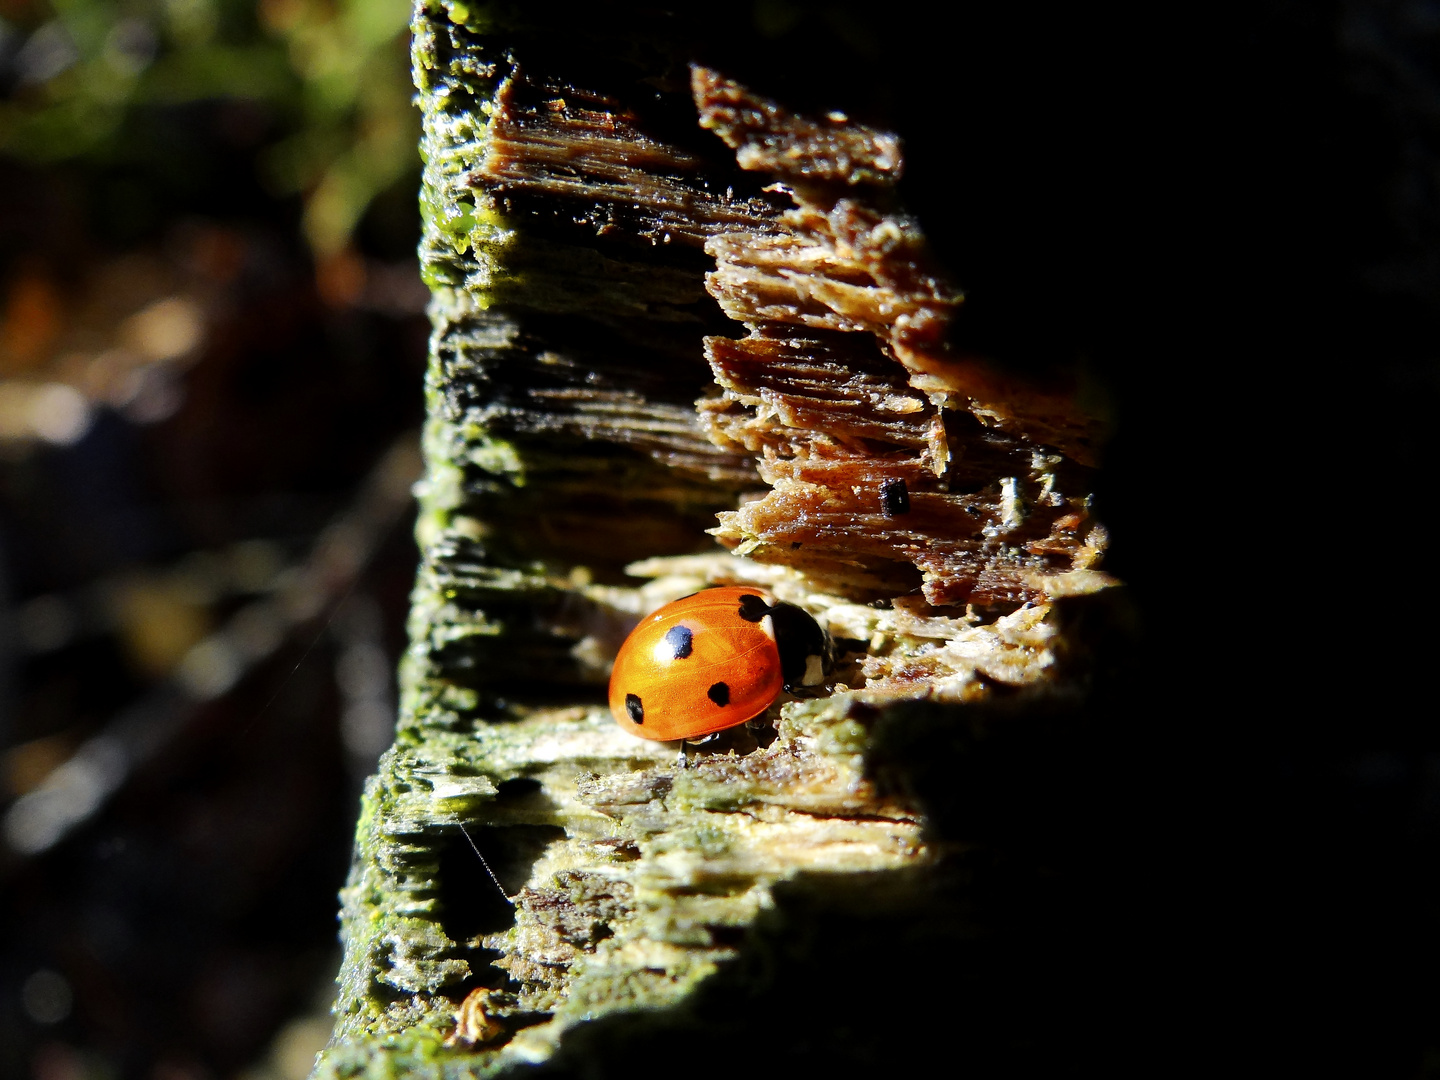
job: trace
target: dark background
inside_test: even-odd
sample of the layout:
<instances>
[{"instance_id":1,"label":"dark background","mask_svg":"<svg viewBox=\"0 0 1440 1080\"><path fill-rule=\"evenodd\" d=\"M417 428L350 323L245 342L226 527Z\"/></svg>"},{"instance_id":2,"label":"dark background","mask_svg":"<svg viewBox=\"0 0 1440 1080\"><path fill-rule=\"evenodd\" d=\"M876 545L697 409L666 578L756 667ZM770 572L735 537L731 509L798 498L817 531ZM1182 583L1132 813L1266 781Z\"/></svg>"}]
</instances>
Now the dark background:
<instances>
[{"instance_id":1,"label":"dark background","mask_svg":"<svg viewBox=\"0 0 1440 1080\"><path fill-rule=\"evenodd\" d=\"M1078 364L1116 417L1098 499L1114 540L1108 568L1128 581L1140 614L1140 652L1101 687L1062 783L1034 792L1026 828L1052 821L1065 885L1014 922L1062 915L1075 940L1035 971L1073 992L1038 996L1032 1028L1064 1034L1052 1057L1178 1072L1194 1067L1412 1077L1440 1071L1436 981L1440 760L1427 686L1436 633L1429 610L1430 438L1440 383L1440 3L1256 3L1196 9L958 6L942 17L856 5L759 4L724 14L698 48L704 59L799 108L834 109L901 131L910 163L901 194L968 295L956 342L1025 371ZM163 295L203 296L206 333L171 379L170 411L99 403L78 442L11 438L0 466L0 565L8 614L0 739L10 800L164 681L130 624L170 619L187 642L264 589L220 582L238 544L261 541L281 567L302 565L321 531L350 508L386 449L419 423L425 325L413 276L415 167L371 196L357 226L337 239L307 223L323 169L285 179L274 148L316 130L315 147L360 142L366 105L324 114L284 16L233 4L217 33L290 76L130 100L116 129L84 152L37 152L12 119L49 109L19 61L49 11L12 0L3 10L9 156L0 161L0 272L12 345L6 379L63 380L62 330L25 354L50 302L60 327L148 259ZM102 809L43 854L0 860L0 1073L35 1077L288 1075L285 1052L319 1030L335 965L334 894L343 877L364 754L345 750L345 650L379 645L393 668L415 552L400 521L370 561L231 691L196 709ZM151 71L190 47L161 34ZM196 566L215 579L194 599Z\"/></svg>"},{"instance_id":2,"label":"dark background","mask_svg":"<svg viewBox=\"0 0 1440 1080\"><path fill-rule=\"evenodd\" d=\"M0 12L0 396L17 386L65 384L89 399L84 429L58 441L24 433L0 439L0 814L15 808L91 738L115 734L136 757L117 790L54 845L27 853L0 835L0 1076L50 1080L304 1076L325 1038L338 952L335 916L363 780L386 743L395 708L394 672L416 557L405 485L416 476L427 321L417 267L418 118L409 103L405 4L78 3L58 14L43 2L5 0ZM314 611L284 623L271 651L242 665L232 689L198 701L175 688L177 664L232 619L293 598L304 574L320 583ZM380 160L400 143L400 167L353 196L354 227L320 229L312 220L327 173L358 147ZM139 328L157 310L189 316L195 341L167 360ZM390 514L366 520L367 499L390 454L408 474L389 481ZM314 58L327 41L359 58L358 74ZM361 557L360 565L323 573L321 550ZM367 44L354 24L375 13L390 16Z\"/></svg>"}]
</instances>

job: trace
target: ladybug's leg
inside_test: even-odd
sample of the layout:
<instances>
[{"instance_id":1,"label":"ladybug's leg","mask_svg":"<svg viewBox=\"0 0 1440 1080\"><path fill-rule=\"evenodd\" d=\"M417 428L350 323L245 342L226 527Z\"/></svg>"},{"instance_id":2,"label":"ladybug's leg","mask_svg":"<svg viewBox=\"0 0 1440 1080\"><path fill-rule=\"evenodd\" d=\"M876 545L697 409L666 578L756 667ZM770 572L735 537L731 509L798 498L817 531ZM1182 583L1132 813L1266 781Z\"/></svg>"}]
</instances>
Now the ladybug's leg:
<instances>
[{"instance_id":1,"label":"ladybug's leg","mask_svg":"<svg viewBox=\"0 0 1440 1080\"><path fill-rule=\"evenodd\" d=\"M688 748L693 745L698 747L714 741L719 738L721 732L713 732L694 740L682 739L678 763L681 768L688 768Z\"/></svg>"},{"instance_id":2,"label":"ladybug's leg","mask_svg":"<svg viewBox=\"0 0 1440 1080\"><path fill-rule=\"evenodd\" d=\"M811 699L826 696L830 689L825 685L791 684L786 683L783 687L784 692L796 698L805 699Z\"/></svg>"}]
</instances>

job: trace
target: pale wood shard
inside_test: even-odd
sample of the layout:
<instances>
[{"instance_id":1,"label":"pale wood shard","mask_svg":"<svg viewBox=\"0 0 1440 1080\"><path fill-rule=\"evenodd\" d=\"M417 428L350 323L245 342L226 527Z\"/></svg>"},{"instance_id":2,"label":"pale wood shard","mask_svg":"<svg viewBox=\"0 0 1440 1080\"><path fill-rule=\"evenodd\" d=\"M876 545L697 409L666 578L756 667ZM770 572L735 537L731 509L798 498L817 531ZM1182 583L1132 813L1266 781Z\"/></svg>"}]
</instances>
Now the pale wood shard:
<instances>
[{"instance_id":1,"label":"pale wood shard","mask_svg":"<svg viewBox=\"0 0 1440 1080\"><path fill-rule=\"evenodd\" d=\"M961 301L960 293L949 290L938 276L918 270L917 261L924 256L923 239L913 221L880 215L853 197L836 198L826 213L808 199L828 199L830 192L795 184L792 191L801 204L780 217L789 234L780 237L728 234L708 243L706 251L717 259L717 271L707 278L707 286L728 316L747 325L775 321L848 332L869 332L884 340L898 357L897 343L911 353L923 326L936 339L931 348L941 349L950 310Z\"/></svg>"},{"instance_id":2,"label":"pale wood shard","mask_svg":"<svg viewBox=\"0 0 1440 1080\"><path fill-rule=\"evenodd\" d=\"M792 178L852 186L873 183L889 184L899 179L903 165L900 141L895 135L851 122L842 114L831 114L821 122L793 114L776 103L756 96L736 82L712 70L697 66L692 73L692 89L697 100L700 126L715 131L735 152L742 169L780 174Z\"/></svg>"},{"instance_id":3,"label":"pale wood shard","mask_svg":"<svg viewBox=\"0 0 1440 1080\"><path fill-rule=\"evenodd\" d=\"M506 997L499 992L484 987L470 991L455 1014L455 1030L445 1041L446 1046L469 1046L490 1042L505 1033L505 1026L490 1015L497 1006L497 1001Z\"/></svg>"}]
</instances>

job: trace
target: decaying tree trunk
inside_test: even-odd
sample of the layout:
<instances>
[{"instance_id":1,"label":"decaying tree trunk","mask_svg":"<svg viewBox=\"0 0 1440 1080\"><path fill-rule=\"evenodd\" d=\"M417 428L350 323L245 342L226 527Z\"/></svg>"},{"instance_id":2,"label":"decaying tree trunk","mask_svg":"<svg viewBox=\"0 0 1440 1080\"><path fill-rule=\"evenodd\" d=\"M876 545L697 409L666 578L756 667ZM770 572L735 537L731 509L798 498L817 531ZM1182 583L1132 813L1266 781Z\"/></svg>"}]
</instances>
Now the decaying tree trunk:
<instances>
[{"instance_id":1,"label":"decaying tree trunk","mask_svg":"<svg viewBox=\"0 0 1440 1080\"><path fill-rule=\"evenodd\" d=\"M1027 1060L1033 1040L1015 1018L1054 991L1021 969L1049 948L1043 927L1005 921L1044 892L1045 858L1025 843L1005 845L1063 762L1067 719L1088 690L1096 643L1117 607L1090 498L1102 432L1062 380L1037 387L951 345L949 327L960 296L895 191L905 160L897 137L834 112L810 114L745 85L700 22L652 13L586 23L421 0L414 23L414 68L425 120L422 267L434 296L418 573L397 738L366 791L342 918L345 949L335 1035L317 1076L474 1075L536 1067L606 1076L665 1070L774 1072L803 1063L906 1068L942 1050L952 1060ZM790 699L680 765L673 745L638 741L616 727L603 702L609 663L630 626L660 603L721 583L756 583L809 610L847 650L825 695Z\"/></svg>"}]
</instances>

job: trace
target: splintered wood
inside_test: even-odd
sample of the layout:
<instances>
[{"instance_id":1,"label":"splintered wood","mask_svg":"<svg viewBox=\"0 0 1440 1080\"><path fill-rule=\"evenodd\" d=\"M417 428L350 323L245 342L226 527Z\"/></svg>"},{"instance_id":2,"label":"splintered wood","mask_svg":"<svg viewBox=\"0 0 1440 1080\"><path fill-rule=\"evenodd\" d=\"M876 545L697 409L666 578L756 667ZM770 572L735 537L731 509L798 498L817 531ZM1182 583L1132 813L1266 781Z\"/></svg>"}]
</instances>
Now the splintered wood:
<instances>
[{"instance_id":1,"label":"splintered wood","mask_svg":"<svg viewBox=\"0 0 1440 1080\"><path fill-rule=\"evenodd\" d=\"M691 88L699 122L734 152L664 137L615 97L531 74L517 64L495 93L480 166L467 179L498 207L531 223L524 243L506 251L507 280L479 281L496 300L602 328L614 337L543 349L515 340L516 390L487 387L482 420L493 429L622 444L676 469L742 488L763 480L770 490L742 496L737 509L720 513L716 538L740 555L796 568L833 593L871 600L921 591L928 604L1004 610L1052 595L1047 581L1097 566L1106 537L1088 509L1098 426L1075 407L1073 394L1038 390L948 346L949 323L962 298L933 263L917 223L897 210L893 187L904 169L899 139L832 113L820 121L799 117L708 69L693 67ZM699 286L748 336L704 335L704 353L717 388L690 407L675 393L691 375L696 338L720 328ZM694 264L702 249L714 262L708 273ZM504 368L497 354L488 377L492 383ZM558 321L551 341L567 338Z\"/></svg>"},{"instance_id":2,"label":"splintered wood","mask_svg":"<svg viewBox=\"0 0 1440 1080\"><path fill-rule=\"evenodd\" d=\"M1104 532L1089 514L1089 490L1098 425L1075 408L1071 395L1039 392L947 348L948 324L960 297L931 263L917 223L890 208L903 165L898 140L833 114L822 123L796 116L712 71L696 67L691 82L702 125L722 137L744 169L766 173L795 204L760 226L713 236L704 247L717 260L706 287L728 316L750 330L746 338L707 337L705 353L724 396L697 404L714 443L755 452L770 492L720 516L720 542L754 559L791 565L840 592L859 581L892 593L908 591L918 570L924 597L932 605L1010 606L1047 597L1047 579L1095 566L1105 545Z\"/></svg>"},{"instance_id":3,"label":"splintered wood","mask_svg":"<svg viewBox=\"0 0 1440 1080\"><path fill-rule=\"evenodd\" d=\"M536 77L519 68L496 92L485 157L475 179L508 199L519 195L575 202L573 221L591 226L599 237L618 232L660 243L678 242L698 246L712 236L732 229L763 230L776 209L766 198L737 198L732 191L717 189L704 158L646 134L631 111L603 94Z\"/></svg>"},{"instance_id":4,"label":"splintered wood","mask_svg":"<svg viewBox=\"0 0 1440 1080\"><path fill-rule=\"evenodd\" d=\"M699 423L692 401L698 387L708 380L696 340L722 322L703 290L704 243L709 237L735 229L763 230L777 212L776 203L753 183L751 194L738 196L715 176L738 171L718 153L705 156L647 135L647 123L612 96L541 77L516 64L500 82L489 108L482 156L463 182L477 193L475 217L498 210L497 220L525 222L524 240L516 243L508 224L497 229L497 254L466 273L466 288L486 295L493 309L543 317L544 333L523 317L506 333L486 311L455 342L488 346L483 370L457 372L450 382L473 390L467 406L486 430L505 436L546 439L551 449L581 459L597 441L637 450L666 467L735 489L756 484L754 460L744 452L715 446Z\"/></svg>"}]
</instances>

